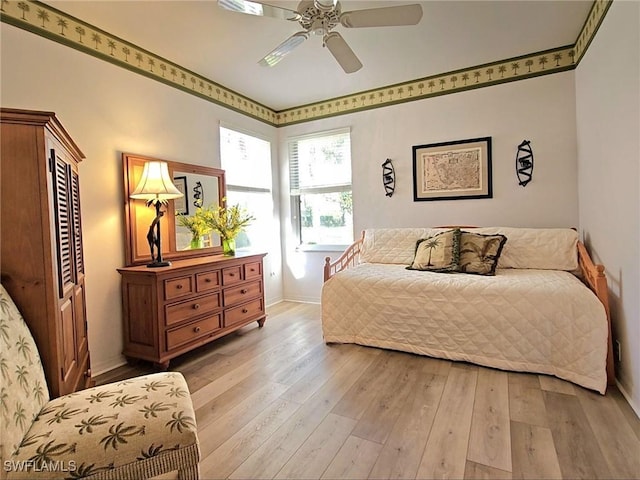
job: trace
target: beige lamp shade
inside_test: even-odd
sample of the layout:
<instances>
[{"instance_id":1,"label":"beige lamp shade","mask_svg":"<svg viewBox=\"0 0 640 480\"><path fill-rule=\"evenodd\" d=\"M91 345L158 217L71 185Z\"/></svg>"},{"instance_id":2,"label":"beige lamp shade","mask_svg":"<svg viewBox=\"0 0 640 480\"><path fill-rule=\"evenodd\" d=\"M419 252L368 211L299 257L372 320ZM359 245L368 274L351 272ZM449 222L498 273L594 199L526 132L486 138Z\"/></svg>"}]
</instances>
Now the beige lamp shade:
<instances>
[{"instance_id":1,"label":"beige lamp shade","mask_svg":"<svg viewBox=\"0 0 640 480\"><path fill-rule=\"evenodd\" d=\"M168 171L168 166L166 162L156 161L149 161L144 166L142 176L134 191L131 193L130 197L135 199L154 200L164 201L177 198L184 196L174 185Z\"/></svg>"}]
</instances>

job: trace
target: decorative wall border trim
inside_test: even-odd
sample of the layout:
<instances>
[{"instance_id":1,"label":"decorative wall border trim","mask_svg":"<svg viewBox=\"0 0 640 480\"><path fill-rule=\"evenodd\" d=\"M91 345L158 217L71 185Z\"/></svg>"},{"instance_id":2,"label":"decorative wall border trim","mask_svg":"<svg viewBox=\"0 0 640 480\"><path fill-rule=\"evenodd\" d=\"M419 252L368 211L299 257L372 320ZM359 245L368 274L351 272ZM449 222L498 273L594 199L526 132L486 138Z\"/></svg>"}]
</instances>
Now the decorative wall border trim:
<instances>
[{"instance_id":1,"label":"decorative wall border trim","mask_svg":"<svg viewBox=\"0 0 640 480\"><path fill-rule=\"evenodd\" d=\"M573 46L567 46L444 73L436 75L327 100L277 112L277 120L278 126L290 125L311 120L377 108L500 84L565 71L575 68Z\"/></svg>"},{"instance_id":2,"label":"decorative wall border trim","mask_svg":"<svg viewBox=\"0 0 640 480\"><path fill-rule=\"evenodd\" d=\"M85 53L209 101L275 126L276 111L179 65L123 39L39 1L31 0L1 0L0 16L2 21L78 50Z\"/></svg>"},{"instance_id":3,"label":"decorative wall border trim","mask_svg":"<svg viewBox=\"0 0 640 480\"><path fill-rule=\"evenodd\" d=\"M278 111L272 109L181 66L39 1L33 0L1 0L0 19L4 22L26 30L178 89L274 126L279 127L444 95L575 69L593 39L613 0L595 0L578 37L574 44L409 81Z\"/></svg>"},{"instance_id":4,"label":"decorative wall border trim","mask_svg":"<svg viewBox=\"0 0 640 480\"><path fill-rule=\"evenodd\" d=\"M574 45L574 49L576 53L576 67L583 57L596 34L605 16L613 1L614 0L595 0L579 34Z\"/></svg>"},{"instance_id":5,"label":"decorative wall border trim","mask_svg":"<svg viewBox=\"0 0 640 480\"><path fill-rule=\"evenodd\" d=\"M595 0L575 44L498 61L378 88L296 107L277 112L277 125L283 126L376 108L479 88L575 69L595 35L605 16L613 0Z\"/></svg>"}]
</instances>

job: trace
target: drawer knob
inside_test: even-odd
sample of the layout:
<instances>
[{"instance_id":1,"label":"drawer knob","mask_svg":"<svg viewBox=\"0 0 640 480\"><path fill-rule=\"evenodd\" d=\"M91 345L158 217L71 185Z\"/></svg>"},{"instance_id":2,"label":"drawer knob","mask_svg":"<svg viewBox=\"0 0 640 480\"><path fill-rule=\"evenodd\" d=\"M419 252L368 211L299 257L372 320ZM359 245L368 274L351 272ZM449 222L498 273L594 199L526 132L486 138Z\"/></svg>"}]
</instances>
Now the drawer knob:
<instances>
[{"instance_id":1,"label":"drawer knob","mask_svg":"<svg viewBox=\"0 0 640 480\"><path fill-rule=\"evenodd\" d=\"M229 276L234 277L235 275L235 273L231 272L230 271Z\"/></svg>"},{"instance_id":2,"label":"drawer knob","mask_svg":"<svg viewBox=\"0 0 640 480\"><path fill-rule=\"evenodd\" d=\"M205 283L211 283L212 279L211 281L211 278L206 278L205 281Z\"/></svg>"},{"instance_id":3,"label":"drawer knob","mask_svg":"<svg viewBox=\"0 0 640 480\"><path fill-rule=\"evenodd\" d=\"M177 289L179 290L183 288L183 285L181 284L177 284L176 286L176 290Z\"/></svg>"},{"instance_id":4,"label":"drawer knob","mask_svg":"<svg viewBox=\"0 0 640 480\"><path fill-rule=\"evenodd\" d=\"M246 313L244 314L248 313L248 309L247 308L243 308L242 311L242 313Z\"/></svg>"},{"instance_id":5,"label":"drawer knob","mask_svg":"<svg viewBox=\"0 0 640 480\"><path fill-rule=\"evenodd\" d=\"M196 333L200 332L201 328L198 326L197 326L193 328L193 331Z\"/></svg>"},{"instance_id":6,"label":"drawer knob","mask_svg":"<svg viewBox=\"0 0 640 480\"><path fill-rule=\"evenodd\" d=\"M247 289L241 289L240 293L242 294L246 294L247 293Z\"/></svg>"},{"instance_id":7,"label":"drawer knob","mask_svg":"<svg viewBox=\"0 0 640 480\"><path fill-rule=\"evenodd\" d=\"M193 309L196 310L200 308L200 305L197 303L196 302L193 306Z\"/></svg>"}]
</instances>

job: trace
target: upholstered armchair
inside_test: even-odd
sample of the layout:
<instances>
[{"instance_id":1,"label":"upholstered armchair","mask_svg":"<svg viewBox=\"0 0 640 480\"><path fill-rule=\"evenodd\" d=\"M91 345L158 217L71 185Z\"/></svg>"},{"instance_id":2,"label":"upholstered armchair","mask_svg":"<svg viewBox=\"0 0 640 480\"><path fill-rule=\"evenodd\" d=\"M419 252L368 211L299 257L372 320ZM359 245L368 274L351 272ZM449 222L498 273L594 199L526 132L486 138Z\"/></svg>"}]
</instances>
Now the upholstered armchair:
<instances>
[{"instance_id":1,"label":"upholstered armchair","mask_svg":"<svg viewBox=\"0 0 640 480\"><path fill-rule=\"evenodd\" d=\"M57 478L136 479L170 475L182 479L198 479L199 450L194 411L186 382L180 373L170 372L149 375L80 391L50 400L43 369L35 343L21 315L4 288L0 284L0 452L2 463L0 478Z\"/></svg>"}]
</instances>

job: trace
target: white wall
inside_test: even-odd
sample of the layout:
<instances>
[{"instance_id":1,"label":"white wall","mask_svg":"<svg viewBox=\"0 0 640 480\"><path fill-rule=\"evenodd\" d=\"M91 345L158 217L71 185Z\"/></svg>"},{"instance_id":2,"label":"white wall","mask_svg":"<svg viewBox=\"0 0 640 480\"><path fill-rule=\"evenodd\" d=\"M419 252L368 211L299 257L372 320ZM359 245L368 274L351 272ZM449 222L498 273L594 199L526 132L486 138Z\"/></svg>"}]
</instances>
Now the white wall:
<instances>
[{"instance_id":1,"label":"white wall","mask_svg":"<svg viewBox=\"0 0 640 480\"><path fill-rule=\"evenodd\" d=\"M1 29L1 65L2 69L1 104L5 107L54 111L87 158L80 166L83 233L85 250L87 307L91 360L94 373L100 373L122 363L121 308L120 279L116 269L124 265L124 236L122 152L129 152L170 160L219 167L219 121L258 133L272 142L274 166L277 162L276 129L269 126L53 42L3 23ZM276 249L265 258L265 291L268 304L282 299L280 249ZM277 204L274 216L274 237L278 237ZM274 175L274 187L280 181Z\"/></svg>"},{"instance_id":2,"label":"white wall","mask_svg":"<svg viewBox=\"0 0 640 480\"><path fill-rule=\"evenodd\" d=\"M288 137L346 126L351 126L355 233L357 238L363 228L427 226L454 224L489 226L578 227L574 72L566 72L553 75L383 108L279 129L281 178L288 179L286 142ZM491 136L493 149L493 199L413 202L412 146L416 145ZM327 254L336 259L338 252L298 252L291 232L287 185L283 182L281 194L283 233L286 239L283 270L285 298L306 301L319 301L322 281L322 263ZM533 181L525 187L519 187L515 172L515 159L518 145L525 139L532 141L535 162ZM392 159L396 174L396 190L391 198L384 196L381 165L387 157Z\"/></svg>"},{"instance_id":3,"label":"white wall","mask_svg":"<svg viewBox=\"0 0 640 480\"><path fill-rule=\"evenodd\" d=\"M634 408L640 415L640 117L640 2L615 1L611 6L595 38L576 71L576 95L580 220L580 227L595 261L605 265L609 286L614 340L619 340L622 347L622 361L617 366L617 379Z\"/></svg>"}]
</instances>

